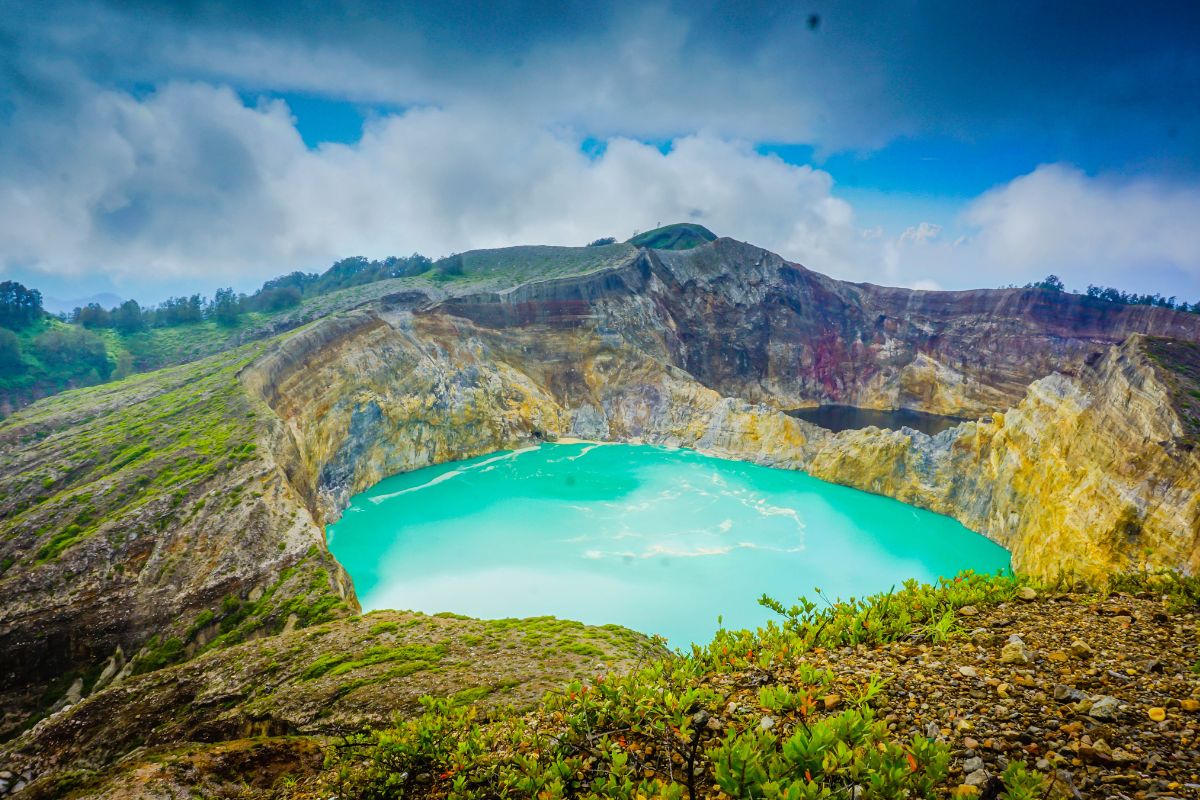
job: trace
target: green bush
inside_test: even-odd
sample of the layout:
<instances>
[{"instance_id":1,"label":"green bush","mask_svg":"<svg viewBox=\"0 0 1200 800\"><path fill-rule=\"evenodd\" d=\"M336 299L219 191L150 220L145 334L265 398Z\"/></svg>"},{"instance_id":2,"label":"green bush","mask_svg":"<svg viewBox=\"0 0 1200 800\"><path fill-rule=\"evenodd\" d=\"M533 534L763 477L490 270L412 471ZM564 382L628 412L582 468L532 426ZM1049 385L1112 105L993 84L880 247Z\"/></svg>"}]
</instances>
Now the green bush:
<instances>
[{"instance_id":1,"label":"green bush","mask_svg":"<svg viewBox=\"0 0 1200 800\"><path fill-rule=\"evenodd\" d=\"M860 600L829 602L822 608L803 598L790 608L766 597L763 602L783 615L782 624L771 623L756 631L719 631L710 644L656 660L630 675L599 676L589 685L576 681L527 716L500 710L484 721L458 698L424 699L425 713L389 729L350 736L329 752L332 788L340 797L389 798L432 795L459 798L507 797L692 798L720 791L732 797L793 800L858 796L864 800L925 797L946 786L949 758L948 745L921 737L901 738L875 717L874 705L881 699L885 682L877 676L832 698L834 676L805 659L812 648L954 636L954 610L968 604L983 606L1011 599L1022 584L1016 577L966 574L930 586L909 582L900 590ZM1004 784L1013 800L1027 797L1037 777L1012 766ZM746 698L730 704L730 692L744 686L758 687ZM322 674L338 665L320 663Z\"/></svg>"},{"instance_id":2,"label":"green bush","mask_svg":"<svg viewBox=\"0 0 1200 800\"><path fill-rule=\"evenodd\" d=\"M21 371L24 367L21 353L20 340L16 334L6 328L0 328L0 373L7 373L11 374Z\"/></svg>"}]
</instances>

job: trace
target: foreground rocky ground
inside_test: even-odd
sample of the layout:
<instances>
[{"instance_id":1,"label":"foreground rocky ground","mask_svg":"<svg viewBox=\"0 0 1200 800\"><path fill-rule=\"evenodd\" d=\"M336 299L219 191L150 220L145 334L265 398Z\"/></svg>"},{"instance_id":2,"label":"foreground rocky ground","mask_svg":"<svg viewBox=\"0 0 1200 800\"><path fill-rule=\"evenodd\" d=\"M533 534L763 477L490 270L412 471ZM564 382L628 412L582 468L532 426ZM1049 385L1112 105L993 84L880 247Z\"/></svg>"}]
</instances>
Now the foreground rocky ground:
<instances>
[{"instance_id":1,"label":"foreground rocky ground","mask_svg":"<svg viewBox=\"0 0 1200 800\"><path fill-rule=\"evenodd\" d=\"M446 615L385 611L331 622L206 653L183 664L129 677L81 700L77 697L15 740L0 744L0 796L60 798L67 796L159 797L232 796L320 769L329 738L421 713L420 698L429 694L485 709L502 705L526 708L568 681L605 671L634 669L648 658L661 658L665 651L642 635L616 626L594 627L550 617L485 621Z\"/></svg>"},{"instance_id":2,"label":"foreground rocky ground","mask_svg":"<svg viewBox=\"0 0 1200 800\"><path fill-rule=\"evenodd\" d=\"M1130 798L1200 798L1200 582L1169 578L1124 579L1101 593L1033 589L1017 580L969 576L934 587L913 586L862 602L781 607L784 622L756 632L720 631L711 644L688 655L660 656L622 632L548 621L521 625L391 614L360 617L356 659L384 645L363 641L383 636L388 647L443 647L438 658L412 650L402 659L337 671L343 642L328 642L279 668L264 670L258 650L238 679L220 670L208 670L210 685L197 695L191 714L205 723L145 743L102 769L62 771L24 786L18 797L178 798L565 797L831 797ZM184 677L176 668L153 673L108 705L60 722L60 751L95 748L88 736L118 738L154 715L146 700ZM242 729L214 721L257 718L292 721ZM306 633L276 638L294 646L336 635ZM529 711L532 694L550 686L558 688ZM521 671L540 679L515 683ZM416 702L427 691L444 699Z\"/></svg>"},{"instance_id":3,"label":"foreground rocky ground","mask_svg":"<svg viewBox=\"0 0 1200 800\"><path fill-rule=\"evenodd\" d=\"M873 672L890 678L879 713L897 733L945 740L951 748L950 784L962 783L994 797L1000 774L1010 761L1020 759L1057 780L1055 790L1063 796L1155 798L1200 796L1200 683L1196 609L1173 611L1154 593L1101 595L1029 593L1031 599L1011 601L995 607L958 609L958 620L967 632L942 644L898 642L881 648L840 648L812 654L812 663L832 670L840 683L852 683Z\"/></svg>"},{"instance_id":4,"label":"foreground rocky ground","mask_svg":"<svg viewBox=\"0 0 1200 800\"><path fill-rule=\"evenodd\" d=\"M668 677L637 675L613 692L593 684L595 709L586 708L587 687L574 686L565 701L493 727L509 726L508 737L482 738L500 750L500 766L456 787L453 756L444 771L426 773L424 782L402 784L407 794L421 796L485 796L496 788L514 788L504 771L528 752L572 765L571 755L536 743L539 734L569 741L582 725L588 732L575 744L575 788L603 796L810 797L945 796L995 798L1200 798L1200 653L1195 585L1138 581L1125 582L1123 591L1076 594L996 582L972 588L913 589L863 604L795 614L782 629L719 634L713 644L669 668ZM822 722L835 727L859 712L881 724L881 736L868 749L896 749L902 775L893 787L873 785L871 774L887 772L887 762L831 760L832 744L802 771L804 747L818 747ZM394 739L380 743L367 779L355 782L362 764L342 759L339 781L326 776L310 796L389 796L383 776L399 764ZM600 774L614 752L621 752L631 793L606 784ZM673 695L686 700L684 725L656 727L655 718ZM572 796L570 779L560 782L563 796ZM761 768L764 781L743 777ZM420 720L406 732L421 734Z\"/></svg>"}]
</instances>

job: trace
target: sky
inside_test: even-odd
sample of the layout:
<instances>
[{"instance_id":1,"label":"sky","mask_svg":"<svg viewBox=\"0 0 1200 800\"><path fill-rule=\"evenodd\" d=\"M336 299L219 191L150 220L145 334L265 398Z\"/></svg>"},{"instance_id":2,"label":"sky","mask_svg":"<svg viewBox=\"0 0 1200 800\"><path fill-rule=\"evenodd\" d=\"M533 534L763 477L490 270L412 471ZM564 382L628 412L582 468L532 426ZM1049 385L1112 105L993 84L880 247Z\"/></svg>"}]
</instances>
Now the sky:
<instances>
[{"instance_id":1,"label":"sky","mask_svg":"<svg viewBox=\"0 0 1200 800\"><path fill-rule=\"evenodd\" d=\"M230 284L243 292L294 268L316 271L345 256L442 255L474 248L526 244L580 245L604 235L623 239L661 223L693 221L836 277L890 285L952 289L1022 284L1055 272L1073 289L1094 283L1200 301L1200 10L1196 3L831 1L630 3L496 2L29 2L0 0L0 279L16 279L61 299L106 291L147 302Z\"/></svg>"}]
</instances>

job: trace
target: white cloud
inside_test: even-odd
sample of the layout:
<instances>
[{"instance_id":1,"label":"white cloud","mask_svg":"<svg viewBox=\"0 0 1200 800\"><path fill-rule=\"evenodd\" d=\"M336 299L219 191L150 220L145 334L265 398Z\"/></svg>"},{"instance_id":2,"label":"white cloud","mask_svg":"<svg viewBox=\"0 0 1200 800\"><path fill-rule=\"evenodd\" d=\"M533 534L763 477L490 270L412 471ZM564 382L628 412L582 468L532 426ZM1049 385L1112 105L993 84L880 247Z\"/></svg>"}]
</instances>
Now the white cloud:
<instances>
[{"instance_id":1,"label":"white cloud","mask_svg":"<svg viewBox=\"0 0 1200 800\"><path fill-rule=\"evenodd\" d=\"M916 244L923 244L936 238L942 232L942 226L929 222L922 222L917 226L910 226L900 235L900 243L909 242Z\"/></svg>"},{"instance_id":2,"label":"white cloud","mask_svg":"<svg viewBox=\"0 0 1200 800\"><path fill-rule=\"evenodd\" d=\"M1062 278L1070 289L1080 290L1091 284L1110 285L1133 291L1177 294L1189 301L1200 297L1200 226L1200 191L1157 180L1089 176L1070 164L1049 164L992 189L970 202L958 218L953 239L943 236L943 229L925 222L908 229L884 248L884 273L891 281L923 289L927 282L954 289L1028 283L1052 273Z\"/></svg>"},{"instance_id":3,"label":"white cloud","mask_svg":"<svg viewBox=\"0 0 1200 800\"><path fill-rule=\"evenodd\" d=\"M1069 166L1051 164L990 191L971 203L952 229L925 219L896 234L858 227L852 206L838 197L830 174L757 153L748 143L705 132L676 139L669 153L631 139L611 137L599 158L581 153L579 133L473 107L420 108L370 121L359 143L306 149L283 102L248 107L232 90L201 83L171 83L144 97L91 87L55 112L13 116L0 132L9 146L0 149L0 270L19 268L58 276L108 274L115 290L153 301L182 283L209 291L219 283L246 288L291 269L318 269L345 255L383 256L418 251L434 257L458 250L526 243L581 244L604 234L623 238L659 223L693 219L724 235L752 242L835 277L886 284L957 289L1027 282L1055 271L1074 289L1091 282L1200 297L1200 192L1146 180L1120 182L1088 176Z\"/></svg>"},{"instance_id":4,"label":"white cloud","mask_svg":"<svg viewBox=\"0 0 1200 800\"><path fill-rule=\"evenodd\" d=\"M111 90L95 92L70 115L15 129L35 159L5 164L0 176L0 254L8 266L22 265L57 274L108 271L119 277L204 277L210 282L269 277L296 267L314 268L346 254L377 256L418 251L437 256L455 250L523 243L580 244L603 234L624 238L659 221L695 220L723 234L751 241L823 269L848 274L860 272L876 247L860 237L849 205L833 196L829 174L756 153L749 144L702 134L677 139L668 154L636 141L613 137L600 157L588 158L572 132L528 125L477 110L421 109L373 120L358 143L305 149L282 102L247 108L231 90L194 84L171 84L142 99Z\"/></svg>"},{"instance_id":5,"label":"white cloud","mask_svg":"<svg viewBox=\"0 0 1200 800\"><path fill-rule=\"evenodd\" d=\"M1006 264L1017 270L1054 271L1076 274L1086 273L1113 278L1136 275L1143 269L1178 270L1200 279L1200 192L1194 187L1178 188L1159 180L1142 179L1124 180L1091 177L1068 164L1045 165L979 197L964 214L964 222L978 229L970 248L992 264Z\"/></svg>"}]
</instances>

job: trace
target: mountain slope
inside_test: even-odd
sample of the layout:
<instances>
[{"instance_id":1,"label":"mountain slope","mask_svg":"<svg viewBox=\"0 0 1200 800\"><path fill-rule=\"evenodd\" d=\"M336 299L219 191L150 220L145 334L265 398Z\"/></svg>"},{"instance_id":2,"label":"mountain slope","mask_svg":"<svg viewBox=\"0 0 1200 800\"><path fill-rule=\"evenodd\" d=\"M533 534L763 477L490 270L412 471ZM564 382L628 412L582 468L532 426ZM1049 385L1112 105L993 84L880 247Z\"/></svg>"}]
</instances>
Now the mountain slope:
<instances>
[{"instance_id":1,"label":"mountain slope","mask_svg":"<svg viewBox=\"0 0 1200 800\"><path fill-rule=\"evenodd\" d=\"M468 254L441 279L362 287L359 301L295 330L199 362L43 400L0 423L0 639L6 733L26 727L60 701L256 638L324 623L337 631L358 610L351 583L325 547L323 529L353 494L396 472L563 436L656 442L803 470L950 514L1014 550L1017 567L1049 575L1068 563L1093 576L1142 564L1197 570L1197 540L1191 344L1200 340L1200 317L1147 307L1116 305L1038 289L923 292L838 282L749 245L720 239L685 251L638 248L519 248ZM832 435L780 411L826 401L980 416L936 437L871 429Z\"/></svg>"}]
</instances>

